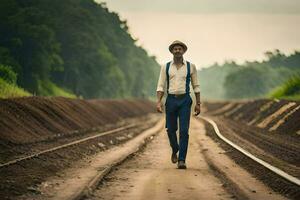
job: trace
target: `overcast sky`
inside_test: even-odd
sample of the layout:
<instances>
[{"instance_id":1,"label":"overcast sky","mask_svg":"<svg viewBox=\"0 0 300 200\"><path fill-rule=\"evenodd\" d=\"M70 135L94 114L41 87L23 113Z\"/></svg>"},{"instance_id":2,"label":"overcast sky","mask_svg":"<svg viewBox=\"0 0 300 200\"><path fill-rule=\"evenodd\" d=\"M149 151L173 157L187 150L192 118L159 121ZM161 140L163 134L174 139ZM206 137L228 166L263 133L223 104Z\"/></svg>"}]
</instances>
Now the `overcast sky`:
<instances>
[{"instance_id":1,"label":"overcast sky","mask_svg":"<svg viewBox=\"0 0 300 200\"><path fill-rule=\"evenodd\" d=\"M300 0L179 0L114 0L98 0L98 2L107 2L110 7L117 11L128 12L128 11L132 12L136 11L140 12L149 11L161 12L184 13L233 13L231 12L240 13L280 13L299 14L300 10Z\"/></svg>"},{"instance_id":2,"label":"overcast sky","mask_svg":"<svg viewBox=\"0 0 300 200\"><path fill-rule=\"evenodd\" d=\"M300 0L180 0L97 0L97 2L106 2L107 6L110 10L118 13L122 19L126 19L131 35L138 40L137 44L140 45L148 51L150 55L155 55L159 63L164 63L172 59L172 55L168 51L168 46L173 40L177 39L181 40L187 44L188 48L185 58L196 64L197 68L206 67L216 62L222 63L226 60L232 59L242 64L245 61L260 60L264 59L263 53L268 50L273 50L277 48L285 53L289 54L296 50L300 50Z\"/></svg>"}]
</instances>

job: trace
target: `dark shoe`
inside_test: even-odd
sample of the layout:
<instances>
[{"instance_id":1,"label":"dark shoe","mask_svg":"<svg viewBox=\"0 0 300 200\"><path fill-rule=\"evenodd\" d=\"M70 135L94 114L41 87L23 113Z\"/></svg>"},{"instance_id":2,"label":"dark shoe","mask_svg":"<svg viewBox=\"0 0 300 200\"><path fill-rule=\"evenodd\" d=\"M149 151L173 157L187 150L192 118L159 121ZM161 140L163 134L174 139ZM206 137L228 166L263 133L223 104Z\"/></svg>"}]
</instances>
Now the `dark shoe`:
<instances>
[{"instance_id":1,"label":"dark shoe","mask_svg":"<svg viewBox=\"0 0 300 200\"><path fill-rule=\"evenodd\" d=\"M187 168L185 163L186 162L181 160L179 161L178 162L178 169L186 169Z\"/></svg>"},{"instance_id":2,"label":"dark shoe","mask_svg":"<svg viewBox=\"0 0 300 200\"><path fill-rule=\"evenodd\" d=\"M172 153L171 159L172 163L177 163L178 159L177 157L177 153Z\"/></svg>"}]
</instances>

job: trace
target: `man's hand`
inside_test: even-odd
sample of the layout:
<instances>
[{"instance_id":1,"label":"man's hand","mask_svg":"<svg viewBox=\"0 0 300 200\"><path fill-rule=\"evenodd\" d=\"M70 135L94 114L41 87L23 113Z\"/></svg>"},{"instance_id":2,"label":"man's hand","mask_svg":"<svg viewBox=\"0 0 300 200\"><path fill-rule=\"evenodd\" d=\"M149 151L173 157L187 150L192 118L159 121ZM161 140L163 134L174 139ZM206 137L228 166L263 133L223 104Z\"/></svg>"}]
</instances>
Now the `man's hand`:
<instances>
[{"instance_id":1,"label":"man's hand","mask_svg":"<svg viewBox=\"0 0 300 200\"><path fill-rule=\"evenodd\" d=\"M201 110L200 105L195 105L195 109L194 110L195 114L194 115L196 116L200 114Z\"/></svg>"},{"instance_id":2,"label":"man's hand","mask_svg":"<svg viewBox=\"0 0 300 200\"><path fill-rule=\"evenodd\" d=\"M163 112L162 108L162 104L160 100L158 103L157 101L157 107L156 105L157 111L157 112L162 113Z\"/></svg>"}]
</instances>

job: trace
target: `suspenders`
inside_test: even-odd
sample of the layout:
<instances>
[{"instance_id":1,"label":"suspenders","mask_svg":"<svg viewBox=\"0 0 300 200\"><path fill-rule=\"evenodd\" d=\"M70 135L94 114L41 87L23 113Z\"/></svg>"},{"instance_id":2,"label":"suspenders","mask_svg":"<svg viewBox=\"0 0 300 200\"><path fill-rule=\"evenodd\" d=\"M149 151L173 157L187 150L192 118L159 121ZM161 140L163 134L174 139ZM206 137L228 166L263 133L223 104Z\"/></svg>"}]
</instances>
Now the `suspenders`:
<instances>
[{"instance_id":1,"label":"suspenders","mask_svg":"<svg viewBox=\"0 0 300 200\"><path fill-rule=\"evenodd\" d=\"M167 94L169 94L169 73L170 63L172 62L168 62L166 66L166 70L167 82Z\"/></svg>"},{"instance_id":2,"label":"suspenders","mask_svg":"<svg viewBox=\"0 0 300 200\"><path fill-rule=\"evenodd\" d=\"M186 93L188 94L190 91L190 86L189 88L190 84L190 78L191 80L190 70L190 62L187 61L187 70L186 85Z\"/></svg>"},{"instance_id":3,"label":"suspenders","mask_svg":"<svg viewBox=\"0 0 300 200\"><path fill-rule=\"evenodd\" d=\"M187 69L186 84L186 93L189 93L190 91L190 86L189 88L191 76L190 71L190 62L187 61ZM167 84L167 93L169 93L169 70L171 62L169 62L166 64L166 68Z\"/></svg>"}]
</instances>

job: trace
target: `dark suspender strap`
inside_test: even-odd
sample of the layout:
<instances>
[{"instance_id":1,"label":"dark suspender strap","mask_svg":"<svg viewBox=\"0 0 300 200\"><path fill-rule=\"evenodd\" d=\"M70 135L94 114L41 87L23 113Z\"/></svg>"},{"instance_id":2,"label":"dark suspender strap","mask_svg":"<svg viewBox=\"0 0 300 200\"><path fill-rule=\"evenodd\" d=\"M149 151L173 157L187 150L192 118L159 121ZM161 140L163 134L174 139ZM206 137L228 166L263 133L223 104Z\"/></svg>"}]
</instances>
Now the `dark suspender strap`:
<instances>
[{"instance_id":1,"label":"dark suspender strap","mask_svg":"<svg viewBox=\"0 0 300 200\"><path fill-rule=\"evenodd\" d=\"M190 81L191 77L190 72L190 62L187 61L187 70L186 85L186 93L188 94L190 91Z\"/></svg>"},{"instance_id":2,"label":"dark suspender strap","mask_svg":"<svg viewBox=\"0 0 300 200\"><path fill-rule=\"evenodd\" d=\"M171 62L168 62L166 66L166 70L167 82L167 95L169 92L169 70Z\"/></svg>"}]
</instances>

